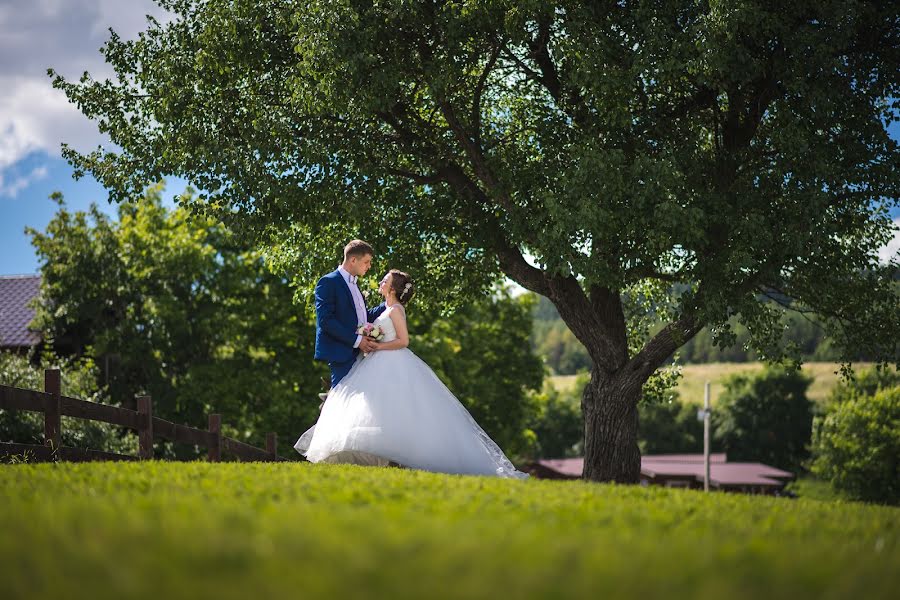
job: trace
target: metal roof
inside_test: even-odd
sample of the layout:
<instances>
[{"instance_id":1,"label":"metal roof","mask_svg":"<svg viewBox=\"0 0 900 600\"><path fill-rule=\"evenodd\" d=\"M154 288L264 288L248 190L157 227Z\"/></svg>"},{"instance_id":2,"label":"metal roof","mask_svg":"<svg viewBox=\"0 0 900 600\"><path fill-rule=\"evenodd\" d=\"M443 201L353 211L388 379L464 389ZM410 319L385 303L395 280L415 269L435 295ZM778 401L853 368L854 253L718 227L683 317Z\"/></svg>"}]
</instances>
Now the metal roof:
<instances>
[{"instance_id":1,"label":"metal roof","mask_svg":"<svg viewBox=\"0 0 900 600\"><path fill-rule=\"evenodd\" d=\"M767 486L781 486L788 480L793 478L793 474L761 463L751 462L727 462L725 453L710 454L710 472L711 484L715 486L722 485L731 486L744 485ZM647 455L641 457L641 475L650 479L672 477L703 480L704 474L703 454L679 455ZM581 477L583 469L583 458L547 459L537 461L541 466L570 477Z\"/></svg>"}]
</instances>

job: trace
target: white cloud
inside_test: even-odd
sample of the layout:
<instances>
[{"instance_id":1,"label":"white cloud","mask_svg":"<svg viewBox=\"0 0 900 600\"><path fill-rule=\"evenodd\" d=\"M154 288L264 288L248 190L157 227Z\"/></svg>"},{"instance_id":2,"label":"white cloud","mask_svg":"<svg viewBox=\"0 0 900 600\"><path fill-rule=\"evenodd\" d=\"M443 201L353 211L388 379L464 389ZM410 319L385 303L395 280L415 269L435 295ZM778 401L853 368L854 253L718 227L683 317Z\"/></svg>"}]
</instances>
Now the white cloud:
<instances>
[{"instance_id":1,"label":"white cloud","mask_svg":"<svg viewBox=\"0 0 900 600\"><path fill-rule=\"evenodd\" d=\"M53 89L46 70L51 67L68 79L76 79L86 70L97 79L108 77L112 72L98 51L109 36L107 29L111 27L124 38L131 39L146 27L145 15L149 13L164 21L165 12L151 0L4 0L0 10L0 175L9 179L8 168L31 153L42 152L58 157L61 142L66 142L82 152L110 142L60 91ZM5 186L4 190L20 190L14 182Z\"/></svg>"},{"instance_id":2,"label":"white cloud","mask_svg":"<svg viewBox=\"0 0 900 600\"><path fill-rule=\"evenodd\" d=\"M21 190L25 189L32 183L46 177L48 173L47 166L40 166L35 168L27 175L14 178L10 183L6 183L4 174L0 171L0 197L15 198Z\"/></svg>"},{"instance_id":3,"label":"white cloud","mask_svg":"<svg viewBox=\"0 0 900 600\"><path fill-rule=\"evenodd\" d=\"M58 157L61 142L65 141L82 151L92 148L107 140L99 132L95 124L87 119L70 103L61 91L52 89L47 82L33 78L10 76L0 76L0 89L8 90L0 96L0 173L32 152L40 151Z\"/></svg>"},{"instance_id":4,"label":"white cloud","mask_svg":"<svg viewBox=\"0 0 900 600\"><path fill-rule=\"evenodd\" d=\"M900 217L896 217L893 222L894 228L894 238L879 250L879 258L882 263L888 263L891 259L900 260L897 253L900 253Z\"/></svg>"}]
</instances>

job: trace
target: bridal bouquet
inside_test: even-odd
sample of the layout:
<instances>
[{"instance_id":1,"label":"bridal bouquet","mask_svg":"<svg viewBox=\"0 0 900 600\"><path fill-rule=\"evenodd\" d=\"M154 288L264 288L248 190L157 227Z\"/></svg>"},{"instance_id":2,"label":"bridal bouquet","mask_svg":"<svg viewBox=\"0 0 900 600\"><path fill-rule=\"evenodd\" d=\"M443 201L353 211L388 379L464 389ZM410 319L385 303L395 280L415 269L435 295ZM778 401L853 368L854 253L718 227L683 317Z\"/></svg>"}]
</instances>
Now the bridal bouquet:
<instances>
[{"instance_id":1,"label":"bridal bouquet","mask_svg":"<svg viewBox=\"0 0 900 600\"><path fill-rule=\"evenodd\" d=\"M384 337L384 333L381 327L374 325L371 323L366 323L365 325L361 325L357 328L356 333L365 337L368 337L376 341L381 341ZM364 353L364 357L369 355L368 353Z\"/></svg>"}]
</instances>

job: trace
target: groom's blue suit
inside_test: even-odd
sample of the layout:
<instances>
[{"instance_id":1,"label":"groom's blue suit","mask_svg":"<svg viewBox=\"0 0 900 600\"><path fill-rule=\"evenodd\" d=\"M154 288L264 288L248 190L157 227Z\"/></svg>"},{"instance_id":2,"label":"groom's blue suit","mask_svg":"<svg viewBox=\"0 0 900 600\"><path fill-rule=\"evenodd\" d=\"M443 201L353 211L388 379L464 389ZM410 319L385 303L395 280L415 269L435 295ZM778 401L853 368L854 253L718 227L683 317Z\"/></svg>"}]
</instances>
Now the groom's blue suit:
<instances>
[{"instance_id":1,"label":"groom's blue suit","mask_svg":"<svg viewBox=\"0 0 900 600\"><path fill-rule=\"evenodd\" d=\"M348 373L360 350L354 347L358 335L356 331L359 325L352 294L339 270L335 270L319 280L315 288L316 330L315 359L328 362L331 372L331 383L333 387ZM373 322L386 308L384 303L367 311L367 322Z\"/></svg>"}]
</instances>

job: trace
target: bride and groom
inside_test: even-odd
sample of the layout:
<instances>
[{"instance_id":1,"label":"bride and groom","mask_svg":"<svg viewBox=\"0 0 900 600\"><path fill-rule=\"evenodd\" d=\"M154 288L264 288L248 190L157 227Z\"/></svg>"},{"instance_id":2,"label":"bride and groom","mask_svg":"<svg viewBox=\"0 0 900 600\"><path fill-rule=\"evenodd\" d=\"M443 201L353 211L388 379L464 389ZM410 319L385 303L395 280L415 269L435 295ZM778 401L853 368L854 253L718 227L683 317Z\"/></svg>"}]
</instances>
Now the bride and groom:
<instances>
[{"instance_id":1,"label":"bride and groom","mask_svg":"<svg viewBox=\"0 0 900 600\"><path fill-rule=\"evenodd\" d=\"M369 310L355 280L370 269L375 250L362 240L353 240L344 248L344 262L333 272L321 278L314 289L317 322L315 358L328 362L331 372L331 387L315 425L300 436L294 448L312 462L345 463L385 466L399 466L443 473L485 475L524 479L529 475L517 470L500 449L429 367L410 350L405 307L414 294L414 284L408 274L392 268L380 282L379 291L385 302ZM357 332L368 322L379 327L385 336L379 342Z\"/></svg>"}]
</instances>

